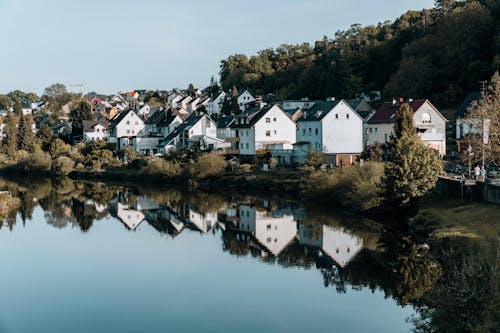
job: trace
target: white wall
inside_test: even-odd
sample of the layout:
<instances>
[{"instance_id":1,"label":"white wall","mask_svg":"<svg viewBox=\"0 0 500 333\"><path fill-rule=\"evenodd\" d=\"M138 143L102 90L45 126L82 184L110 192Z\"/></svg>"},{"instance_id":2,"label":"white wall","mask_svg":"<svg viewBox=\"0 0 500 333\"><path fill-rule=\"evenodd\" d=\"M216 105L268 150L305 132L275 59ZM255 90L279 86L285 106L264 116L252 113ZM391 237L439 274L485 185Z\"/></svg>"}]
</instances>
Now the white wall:
<instances>
[{"instance_id":1,"label":"white wall","mask_svg":"<svg viewBox=\"0 0 500 333\"><path fill-rule=\"evenodd\" d=\"M296 125L281 109L281 108L275 105L265 113L266 114L254 125L255 129L255 149L258 150L263 148L267 145L277 143L285 143L292 144L296 142ZM265 134L269 131L269 137ZM269 119L269 122L266 120Z\"/></svg>"},{"instance_id":2,"label":"white wall","mask_svg":"<svg viewBox=\"0 0 500 333\"><path fill-rule=\"evenodd\" d=\"M322 135L323 151L328 154L361 153L363 150L363 121L355 111L343 101L342 101L337 104L335 108L328 113L322 120Z\"/></svg>"},{"instance_id":3,"label":"white wall","mask_svg":"<svg viewBox=\"0 0 500 333\"><path fill-rule=\"evenodd\" d=\"M109 133L107 129L103 126L99 124L97 124L94 128L94 132L84 132L83 135L83 141L88 141L107 140L109 136Z\"/></svg>"},{"instance_id":4,"label":"white wall","mask_svg":"<svg viewBox=\"0 0 500 333\"><path fill-rule=\"evenodd\" d=\"M116 127L116 137L120 138L121 137L131 137L141 135L143 134L145 126L143 121L135 114L136 113L132 111L128 113Z\"/></svg>"}]
</instances>

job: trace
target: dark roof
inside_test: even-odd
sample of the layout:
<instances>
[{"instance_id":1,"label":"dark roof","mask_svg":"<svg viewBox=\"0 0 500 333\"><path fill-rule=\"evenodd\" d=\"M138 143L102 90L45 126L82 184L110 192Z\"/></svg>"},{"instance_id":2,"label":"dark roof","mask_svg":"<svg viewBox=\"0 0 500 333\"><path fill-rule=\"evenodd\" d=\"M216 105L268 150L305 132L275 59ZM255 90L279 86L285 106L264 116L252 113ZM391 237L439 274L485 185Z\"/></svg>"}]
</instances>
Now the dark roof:
<instances>
[{"instance_id":1,"label":"dark roof","mask_svg":"<svg viewBox=\"0 0 500 333\"><path fill-rule=\"evenodd\" d=\"M257 107L247 110L236 116L237 119L245 118L247 119L247 123L243 124L237 124L234 122L231 126L231 128L236 128L234 129L243 128L250 128L254 126L274 105L268 105L259 110L259 108Z\"/></svg>"},{"instance_id":2,"label":"dark roof","mask_svg":"<svg viewBox=\"0 0 500 333\"><path fill-rule=\"evenodd\" d=\"M31 103L23 102L21 104L22 109L31 109L32 107L31 108Z\"/></svg>"},{"instance_id":3,"label":"dark roof","mask_svg":"<svg viewBox=\"0 0 500 333\"><path fill-rule=\"evenodd\" d=\"M370 124L383 123L391 123L395 122L395 117L396 113L400 108L402 104L400 103L384 102L376 111L373 116L366 122ZM428 100L424 99L415 100L407 102L412 108L415 112Z\"/></svg>"},{"instance_id":4,"label":"dark roof","mask_svg":"<svg viewBox=\"0 0 500 333\"><path fill-rule=\"evenodd\" d=\"M309 109L303 110L303 114L298 121L318 121L322 119L334 108L339 104L341 100L335 100L333 101L321 101L317 102L312 106Z\"/></svg>"},{"instance_id":5,"label":"dark roof","mask_svg":"<svg viewBox=\"0 0 500 333\"><path fill-rule=\"evenodd\" d=\"M357 98L353 99L347 99L345 100L355 111L359 106L364 100L361 98Z\"/></svg>"},{"instance_id":6,"label":"dark roof","mask_svg":"<svg viewBox=\"0 0 500 333\"><path fill-rule=\"evenodd\" d=\"M146 120L145 124L148 125L157 125L162 119L165 115L165 113L163 110L159 110L155 112Z\"/></svg>"},{"instance_id":7,"label":"dark roof","mask_svg":"<svg viewBox=\"0 0 500 333\"><path fill-rule=\"evenodd\" d=\"M125 110L120 113L112 119L110 123L110 127L116 127L125 117L125 116L129 114L129 112L134 112L135 114L135 111L131 109L127 110Z\"/></svg>"},{"instance_id":8,"label":"dark roof","mask_svg":"<svg viewBox=\"0 0 500 333\"><path fill-rule=\"evenodd\" d=\"M217 128L224 128L228 127L234 120L236 118L233 116L221 116L223 117L219 117L219 118L217 121Z\"/></svg>"},{"instance_id":9,"label":"dark roof","mask_svg":"<svg viewBox=\"0 0 500 333\"><path fill-rule=\"evenodd\" d=\"M467 110L471 105L473 101L479 101L482 97L481 93L477 92L470 92L459 106L455 115L455 118L462 118L466 116L467 112Z\"/></svg>"},{"instance_id":10,"label":"dark roof","mask_svg":"<svg viewBox=\"0 0 500 333\"><path fill-rule=\"evenodd\" d=\"M94 131L94 127L98 124L102 125L103 127L108 128L109 124L109 122L103 118L99 118L99 119L94 121L90 120L84 120L82 121L83 131L86 132L92 132Z\"/></svg>"},{"instance_id":11,"label":"dark roof","mask_svg":"<svg viewBox=\"0 0 500 333\"><path fill-rule=\"evenodd\" d=\"M166 137L161 141L159 145L164 146L168 144L185 130L188 130L200 120L203 116L204 115L191 115L173 131Z\"/></svg>"}]
</instances>

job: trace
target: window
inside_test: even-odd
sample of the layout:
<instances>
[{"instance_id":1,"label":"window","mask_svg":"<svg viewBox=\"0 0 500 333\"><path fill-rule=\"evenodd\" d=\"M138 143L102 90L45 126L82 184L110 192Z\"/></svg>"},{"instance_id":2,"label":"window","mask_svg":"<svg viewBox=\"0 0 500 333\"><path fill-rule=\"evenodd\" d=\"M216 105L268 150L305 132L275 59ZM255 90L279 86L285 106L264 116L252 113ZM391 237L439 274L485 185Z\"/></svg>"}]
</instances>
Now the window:
<instances>
[{"instance_id":1,"label":"window","mask_svg":"<svg viewBox=\"0 0 500 333\"><path fill-rule=\"evenodd\" d=\"M426 112L422 114L422 123L425 124L430 124L431 122L431 115L427 112Z\"/></svg>"},{"instance_id":2,"label":"window","mask_svg":"<svg viewBox=\"0 0 500 333\"><path fill-rule=\"evenodd\" d=\"M273 118L273 121L276 122L278 120L275 118Z\"/></svg>"},{"instance_id":3,"label":"window","mask_svg":"<svg viewBox=\"0 0 500 333\"><path fill-rule=\"evenodd\" d=\"M128 125L130 125L130 121L127 120L126 123Z\"/></svg>"},{"instance_id":4,"label":"window","mask_svg":"<svg viewBox=\"0 0 500 333\"><path fill-rule=\"evenodd\" d=\"M139 125L139 122L137 121L135 121L135 125Z\"/></svg>"},{"instance_id":5,"label":"window","mask_svg":"<svg viewBox=\"0 0 500 333\"><path fill-rule=\"evenodd\" d=\"M312 131L312 130L310 127L308 130L309 135L311 135Z\"/></svg>"},{"instance_id":6,"label":"window","mask_svg":"<svg viewBox=\"0 0 500 333\"><path fill-rule=\"evenodd\" d=\"M277 130L274 130L274 134L276 135L277 134Z\"/></svg>"},{"instance_id":7,"label":"window","mask_svg":"<svg viewBox=\"0 0 500 333\"><path fill-rule=\"evenodd\" d=\"M270 118L266 118L266 123L270 123Z\"/></svg>"},{"instance_id":8,"label":"window","mask_svg":"<svg viewBox=\"0 0 500 333\"><path fill-rule=\"evenodd\" d=\"M306 135L306 129L303 129L303 135Z\"/></svg>"},{"instance_id":9,"label":"window","mask_svg":"<svg viewBox=\"0 0 500 333\"><path fill-rule=\"evenodd\" d=\"M337 114L335 114L335 119L339 119L339 115Z\"/></svg>"},{"instance_id":10,"label":"window","mask_svg":"<svg viewBox=\"0 0 500 333\"><path fill-rule=\"evenodd\" d=\"M376 134L378 132L378 128L375 127L374 130Z\"/></svg>"},{"instance_id":11,"label":"window","mask_svg":"<svg viewBox=\"0 0 500 333\"><path fill-rule=\"evenodd\" d=\"M266 243L271 243L271 237L268 237L266 241L268 242Z\"/></svg>"},{"instance_id":12,"label":"window","mask_svg":"<svg viewBox=\"0 0 500 333\"><path fill-rule=\"evenodd\" d=\"M246 143L246 149L249 149L249 143Z\"/></svg>"},{"instance_id":13,"label":"window","mask_svg":"<svg viewBox=\"0 0 500 333\"><path fill-rule=\"evenodd\" d=\"M371 134L372 132L372 128L370 126L369 131Z\"/></svg>"},{"instance_id":14,"label":"window","mask_svg":"<svg viewBox=\"0 0 500 333\"><path fill-rule=\"evenodd\" d=\"M272 226L271 224L267 224L266 226L266 230L271 230Z\"/></svg>"},{"instance_id":15,"label":"window","mask_svg":"<svg viewBox=\"0 0 500 333\"><path fill-rule=\"evenodd\" d=\"M266 136L270 137L271 133L269 130L267 131L266 132Z\"/></svg>"},{"instance_id":16,"label":"window","mask_svg":"<svg viewBox=\"0 0 500 333\"><path fill-rule=\"evenodd\" d=\"M349 114L346 114L346 119L349 119Z\"/></svg>"},{"instance_id":17,"label":"window","mask_svg":"<svg viewBox=\"0 0 500 333\"><path fill-rule=\"evenodd\" d=\"M315 134L318 135L319 131L317 127L315 130Z\"/></svg>"},{"instance_id":18,"label":"window","mask_svg":"<svg viewBox=\"0 0 500 333\"><path fill-rule=\"evenodd\" d=\"M130 130L127 129L126 133L127 131L127 134L130 134Z\"/></svg>"}]
</instances>

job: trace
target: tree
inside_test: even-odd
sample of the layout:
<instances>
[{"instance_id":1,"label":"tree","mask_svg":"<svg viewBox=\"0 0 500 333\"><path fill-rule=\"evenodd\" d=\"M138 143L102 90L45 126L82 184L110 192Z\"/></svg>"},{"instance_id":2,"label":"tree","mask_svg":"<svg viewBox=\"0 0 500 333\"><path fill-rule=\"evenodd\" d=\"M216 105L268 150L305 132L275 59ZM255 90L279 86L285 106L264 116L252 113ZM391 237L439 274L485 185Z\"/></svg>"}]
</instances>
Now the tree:
<instances>
[{"instance_id":1,"label":"tree","mask_svg":"<svg viewBox=\"0 0 500 333\"><path fill-rule=\"evenodd\" d=\"M91 106L87 101L82 101L76 105L76 107L71 110L70 115L70 120L72 124L72 137L83 135L83 120L95 120L95 116L92 112Z\"/></svg>"},{"instance_id":2,"label":"tree","mask_svg":"<svg viewBox=\"0 0 500 333\"><path fill-rule=\"evenodd\" d=\"M14 103L14 107L13 108L15 116L20 117L23 115L22 107L20 102L18 101Z\"/></svg>"},{"instance_id":3,"label":"tree","mask_svg":"<svg viewBox=\"0 0 500 333\"><path fill-rule=\"evenodd\" d=\"M442 169L442 164L437 152L423 143L420 139L413 125L413 109L407 104L403 104L396 115L395 134L391 136L389 143L389 160L385 167L384 174L382 179L383 189L383 195L386 202L399 207L409 207L414 204L416 200L424 196L435 186L439 174Z\"/></svg>"},{"instance_id":4,"label":"tree","mask_svg":"<svg viewBox=\"0 0 500 333\"><path fill-rule=\"evenodd\" d=\"M33 147L34 141L34 134L32 128L33 120L31 115L24 115L20 117L20 121L18 131L18 148L22 150L31 151Z\"/></svg>"},{"instance_id":5,"label":"tree","mask_svg":"<svg viewBox=\"0 0 500 333\"><path fill-rule=\"evenodd\" d=\"M214 77L213 75L210 80L209 91L209 96L212 98L216 98L219 93L220 89L220 88L217 82Z\"/></svg>"},{"instance_id":6,"label":"tree","mask_svg":"<svg viewBox=\"0 0 500 333\"><path fill-rule=\"evenodd\" d=\"M17 118L13 115L11 111L8 111L5 122L5 150L7 155L11 158L15 156L17 149Z\"/></svg>"},{"instance_id":7,"label":"tree","mask_svg":"<svg viewBox=\"0 0 500 333\"><path fill-rule=\"evenodd\" d=\"M478 102L473 102L468 111L468 117L474 129L468 136L469 141L474 149L475 156L482 157L483 153L485 161L490 161L496 163L500 163L500 74L495 72L484 95Z\"/></svg>"},{"instance_id":8,"label":"tree","mask_svg":"<svg viewBox=\"0 0 500 333\"><path fill-rule=\"evenodd\" d=\"M0 94L0 109L6 110L11 107L13 102L11 98L10 97L6 95Z\"/></svg>"},{"instance_id":9,"label":"tree","mask_svg":"<svg viewBox=\"0 0 500 333\"><path fill-rule=\"evenodd\" d=\"M187 92L189 96L194 97L196 93L196 90L193 84L191 82L188 87Z\"/></svg>"},{"instance_id":10,"label":"tree","mask_svg":"<svg viewBox=\"0 0 500 333\"><path fill-rule=\"evenodd\" d=\"M232 114L236 115L241 113L241 110L239 106L238 101L239 94L237 89L234 85L232 91L231 96L231 100L230 109Z\"/></svg>"},{"instance_id":11,"label":"tree","mask_svg":"<svg viewBox=\"0 0 500 333\"><path fill-rule=\"evenodd\" d=\"M68 92L67 91L65 84L55 83L46 88L45 87L44 94L42 95L49 97L56 97L64 94Z\"/></svg>"},{"instance_id":12,"label":"tree","mask_svg":"<svg viewBox=\"0 0 500 333\"><path fill-rule=\"evenodd\" d=\"M225 96L223 102L221 110L221 113L227 116L230 116L231 114L231 103L227 96Z\"/></svg>"},{"instance_id":13,"label":"tree","mask_svg":"<svg viewBox=\"0 0 500 333\"><path fill-rule=\"evenodd\" d=\"M52 141L53 137L53 136L52 132L47 124L43 124L40 128L41 129L37 132L36 137L38 140L41 147L44 151L48 151L50 149L50 145Z\"/></svg>"}]
</instances>

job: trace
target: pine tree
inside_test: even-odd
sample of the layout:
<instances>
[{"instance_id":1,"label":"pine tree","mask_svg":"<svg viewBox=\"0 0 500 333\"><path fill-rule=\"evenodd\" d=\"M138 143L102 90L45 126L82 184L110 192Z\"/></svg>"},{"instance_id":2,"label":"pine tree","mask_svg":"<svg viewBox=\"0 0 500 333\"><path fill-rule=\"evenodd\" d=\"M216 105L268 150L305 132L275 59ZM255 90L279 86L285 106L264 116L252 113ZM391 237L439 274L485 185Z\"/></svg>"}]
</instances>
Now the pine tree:
<instances>
[{"instance_id":1,"label":"pine tree","mask_svg":"<svg viewBox=\"0 0 500 333\"><path fill-rule=\"evenodd\" d=\"M36 137L39 144L44 151L48 151L53 138L53 136L52 132L47 124L43 124L38 132L37 131Z\"/></svg>"},{"instance_id":2,"label":"pine tree","mask_svg":"<svg viewBox=\"0 0 500 333\"><path fill-rule=\"evenodd\" d=\"M18 130L18 148L23 150L30 151L32 150L34 142L34 134L31 127L33 122L31 115L26 115L21 117Z\"/></svg>"},{"instance_id":3,"label":"pine tree","mask_svg":"<svg viewBox=\"0 0 500 333\"><path fill-rule=\"evenodd\" d=\"M23 113L22 111L22 107L19 101L16 101L13 108L14 110L14 115L18 117L21 117Z\"/></svg>"},{"instance_id":4,"label":"pine tree","mask_svg":"<svg viewBox=\"0 0 500 333\"><path fill-rule=\"evenodd\" d=\"M241 110L239 106L238 101L239 94L237 89L236 86L233 86L233 88L231 96L231 100L230 109L232 114L236 115L241 113Z\"/></svg>"},{"instance_id":5,"label":"pine tree","mask_svg":"<svg viewBox=\"0 0 500 333\"><path fill-rule=\"evenodd\" d=\"M230 116L232 112L231 111L231 103L229 99L225 95L223 102L222 108L221 109L221 113L227 116Z\"/></svg>"},{"instance_id":6,"label":"pine tree","mask_svg":"<svg viewBox=\"0 0 500 333\"><path fill-rule=\"evenodd\" d=\"M404 104L398 112L395 127L395 133L391 138L389 144L389 160L385 167L384 176L382 180L383 186L383 195L386 202L392 206L401 207L408 207L414 204L416 200L424 196L435 186L439 173L442 169L442 164L437 152L423 143L418 136L413 123L413 111L408 104Z\"/></svg>"},{"instance_id":7,"label":"pine tree","mask_svg":"<svg viewBox=\"0 0 500 333\"><path fill-rule=\"evenodd\" d=\"M15 156L17 149L17 118L13 115L11 111L8 111L5 122L5 151L7 155L11 158Z\"/></svg>"}]
</instances>

